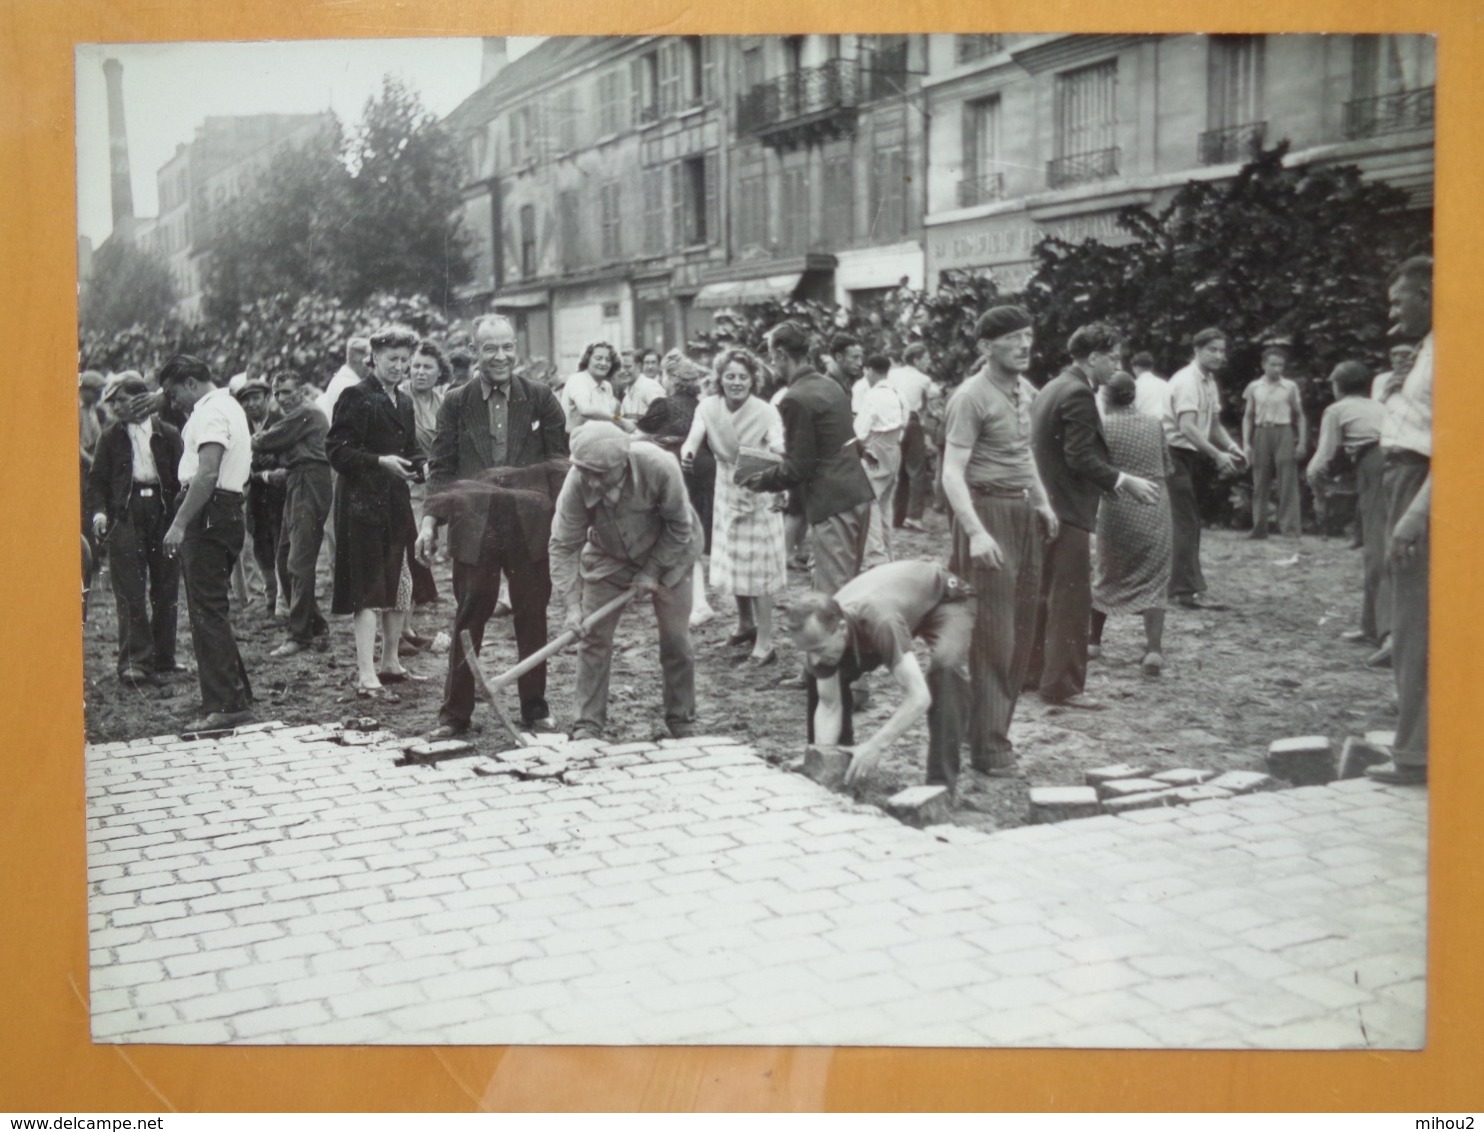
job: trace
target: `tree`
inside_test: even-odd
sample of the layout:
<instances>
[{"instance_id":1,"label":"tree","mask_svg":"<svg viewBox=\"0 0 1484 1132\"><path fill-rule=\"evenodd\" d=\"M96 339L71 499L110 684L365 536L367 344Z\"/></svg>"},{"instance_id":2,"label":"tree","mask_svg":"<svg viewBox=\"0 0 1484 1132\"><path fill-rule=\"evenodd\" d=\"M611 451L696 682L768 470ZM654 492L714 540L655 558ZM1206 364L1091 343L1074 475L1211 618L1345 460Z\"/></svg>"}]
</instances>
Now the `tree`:
<instances>
[{"instance_id":1,"label":"tree","mask_svg":"<svg viewBox=\"0 0 1484 1132\"><path fill-rule=\"evenodd\" d=\"M209 320L231 323L252 303L277 295L340 294L344 289L344 273L334 254L334 227L341 222L340 204L350 178L342 162L343 132L336 120L328 128L300 145L283 148L270 162L251 192L225 206L215 217L203 281L203 312Z\"/></svg>"},{"instance_id":2,"label":"tree","mask_svg":"<svg viewBox=\"0 0 1484 1132\"><path fill-rule=\"evenodd\" d=\"M92 274L84 288L79 314L80 327L85 331L107 334L116 333L137 325L146 326L162 323L169 319L178 296L167 264L154 254L123 240L111 239L94 256Z\"/></svg>"},{"instance_id":3,"label":"tree","mask_svg":"<svg viewBox=\"0 0 1484 1132\"><path fill-rule=\"evenodd\" d=\"M444 306L452 299L452 290L471 276L460 221L459 161L453 142L439 120L424 107L416 94L388 75L378 98L368 100L361 120L347 146L344 158L349 176L335 202L338 210L332 245L342 277L340 293L348 302L358 305L374 293L425 294Z\"/></svg>"}]
</instances>

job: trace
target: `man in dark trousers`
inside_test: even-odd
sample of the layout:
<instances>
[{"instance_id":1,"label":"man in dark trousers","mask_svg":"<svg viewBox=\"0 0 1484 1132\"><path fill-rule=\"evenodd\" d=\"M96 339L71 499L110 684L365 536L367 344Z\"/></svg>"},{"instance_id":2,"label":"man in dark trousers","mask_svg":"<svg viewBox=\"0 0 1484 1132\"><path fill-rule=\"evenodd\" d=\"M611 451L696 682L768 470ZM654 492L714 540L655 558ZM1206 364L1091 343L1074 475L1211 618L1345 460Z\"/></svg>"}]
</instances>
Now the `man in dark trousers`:
<instances>
[{"instance_id":1,"label":"man in dark trousers","mask_svg":"<svg viewBox=\"0 0 1484 1132\"><path fill-rule=\"evenodd\" d=\"M975 616L972 589L936 562L902 561L879 565L847 583L833 596L808 593L789 607L789 626L794 643L804 655L809 680L808 735L811 742L825 746L853 746L852 696L845 694L859 677L881 666L888 669L904 695L901 704L876 732L854 748L845 783L853 784L868 774L889 748L926 714L928 726L927 783L956 787L969 707L969 651ZM926 677L912 649L912 638L922 639L931 650Z\"/></svg>"},{"instance_id":2,"label":"man in dark trousers","mask_svg":"<svg viewBox=\"0 0 1484 1132\"><path fill-rule=\"evenodd\" d=\"M276 561L288 598L288 639L270 653L274 658L292 656L317 643L327 643L328 626L318 609L315 590L315 570L332 499L332 475L325 444L329 424L316 403L311 388L297 372L285 369L273 375L273 394L280 413L277 419L254 434L252 444L255 455L261 453L275 458L285 474L285 493Z\"/></svg>"},{"instance_id":3,"label":"man in dark trousers","mask_svg":"<svg viewBox=\"0 0 1484 1132\"><path fill-rule=\"evenodd\" d=\"M164 538L165 553L180 555L204 714L184 727L185 732L229 729L252 720L252 690L231 626L229 589L232 570L243 548L245 532L244 495L251 467L250 431L245 413L229 391L216 386L206 362L188 355L177 355L168 360L159 373L160 388L178 409L189 414L182 435L183 450L177 477L186 493Z\"/></svg>"},{"instance_id":4,"label":"man in dark trousers","mask_svg":"<svg viewBox=\"0 0 1484 1132\"><path fill-rule=\"evenodd\" d=\"M1058 520L1058 530L1044 547L1040 606L1026 685L1038 687L1042 700L1052 704L1098 710L1106 706L1084 697L1092 597L1090 542L1101 496L1125 492L1147 504L1161 499L1157 487L1143 478L1119 472L1111 464L1094 393L1119 370L1120 340L1116 329L1102 322L1080 326L1067 341L1072 364L1042 389L1031 408L1032 447L1041 481Z\"/></svg>"},{"instance_id":5,"label":"man in dark trousers","mask_svg":"<svg viewBox=\"0 0 1484 1132\"><path fill-rule=\"evenodd\" d=\"M279 593L279 581L276 567L287 493L287 474L277 453L253 444L252 470L247 490L247 525L253 560L262 576L267 619L274 619ZM242 406L253 436L276 423L277 417L268 381L258 377L249 377L230 389ZM285 577L285 598L289 583Z\"/></svg>"},{"instance_id":6,"label":"man in dark trousers","mask_svg":"<svg viewBox=\"0 0 1484 1132\"><path fill-rule=\"evenodd\" d=\"M859 573L864 554L874 493L861 462L849 397L840 385L810 368L808 334L796 323L785 321L771 331L768 337L771 364L789 387L777 404L784 423L785 455L779 466L751 474L742 485L755 492L779 492L798 487L813 535L814 558L812 589L830 595Z\"/></svg>"},{"instance_id":7,"label":"man in dark trousers","mask_svg":"<svg viewBox=\"0 0 1484 1132\"><path fill-rule=\"evenodd\" d=\"M93 535L109 555L110 578L117 606L118 640L117 673L127 683L152 682L175 671L179 575L177 560L165 554L163 539L172 518L179 490L177 475L182 449L181 434L154 414L136 412L132 398L149 391L143 378L132 374L113 378L103 390L101 402L111 407L118 418L104 429L95 448L87 484L87 501Z\"/></svg>"},{"instance_id":8,"label":"man in dark trousers","mask_svg":"<svg viewBox=\"0 0 1484 1132\"><path fill-rule=\"evenodd\" d=\"M447 394L439 410L436 436L428 467L428 500L415 550L423 563L431 563L439 526L447 524L456 608L443 702L431 738L451 738L469 731L475 700L474 677L464 655L462 633L467 629L476 650L481 649L485 628L498 603L502 574L507 578L519 658L529 656L547 643L547 608L551 592L547 551L554 503L563 481L568 447L563 411L550 389L515 375L517 349L514 325L502 316L485 316L476 324L477 377ZM521 677L518 684L522 719L533 730L553 731L546 699L546 667L543 663Z\"/></svg>"}]
</instances>

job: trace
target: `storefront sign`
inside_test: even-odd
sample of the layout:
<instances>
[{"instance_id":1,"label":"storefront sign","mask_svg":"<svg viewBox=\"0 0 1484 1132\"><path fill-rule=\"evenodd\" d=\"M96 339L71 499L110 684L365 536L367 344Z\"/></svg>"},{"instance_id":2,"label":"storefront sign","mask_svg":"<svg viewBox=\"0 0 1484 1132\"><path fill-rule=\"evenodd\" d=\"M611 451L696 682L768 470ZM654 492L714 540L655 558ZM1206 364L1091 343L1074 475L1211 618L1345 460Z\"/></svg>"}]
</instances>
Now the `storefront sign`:
<instances>
[{"instance_id":1,"label":"storefront sign","mask_svg":"<svg viewBox=\"0 0 1484 1132\"><path fill-rule=\"evenodd\" d=\"M929 272L934 275L942 271L957 268L992 267L1004 264L1028 263L1034 259L1035 247L1043 237L1054 236L1076 244L1089 238L1112 244L1127 242L1131 237L1117 225L1117 212L1099 212L1042 222L1033 220L1021 211L1007 215L983 217L955 224L947 224L930 229L928 240Z\"/></svg>"}]
</instances>

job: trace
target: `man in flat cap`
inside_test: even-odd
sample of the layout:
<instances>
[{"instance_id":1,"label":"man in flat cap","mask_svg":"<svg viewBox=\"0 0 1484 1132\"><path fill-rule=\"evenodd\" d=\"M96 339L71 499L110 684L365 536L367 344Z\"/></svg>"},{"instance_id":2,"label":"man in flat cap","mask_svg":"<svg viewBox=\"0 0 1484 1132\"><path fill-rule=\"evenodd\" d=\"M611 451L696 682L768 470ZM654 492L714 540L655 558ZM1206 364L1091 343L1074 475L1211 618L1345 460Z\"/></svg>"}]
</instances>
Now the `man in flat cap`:
<instances>
[{"instance_id":1,"label":"man in flat cap","mask_svg":"<svg viewBox=\"0 0 1484 1132\"><path fill-rule=\"evenodd\" d=\"M1169 385L1170 413L1165 418L1166 437L1176 471L1168 480L1174 544L1169 596L1184 608L1220 610L1227 607L1200 599L1207 589L1200 561L1201 524L1194 482L1208 460L1222 476L1234 475L1245 465L1245 455L1220 422L1220 393L1214 376L1226 365L1228 337L1218 328L1207 328L1196 333L1192 340L1194 354L1191 362L1171 377Z\"/></svg>"},{"instance_id":2,"label":"man in flat cap","mask_svg":"<svg viewBox=\"0 0 1484 1132\"><path fill-rule=\"evenodd\" d=\"M1013 775L1015 755L1008 731L1033 646L1041 583L1043 540L1057 536L1058 524L1033 458L1031 404L1037 393L1025 376L1034 339L1029 313L1017 306L996 306L979 317L973 334L984 365L963 381L950 400L946 412L943 488L950 509L953 546L950 570L970 583L978 598L970 655L972 704L969 728L970 766L982 773Z\"/></svg>"},{"instance_id":3,"label":"man in flat cap","mask_svg":"<svg viewBox=\"0 0 1484 1132\"><path fill-rule=\"evenodd\" d=\"M690 504L679 465L669 453L649 442L631 443L625 431L609 422L590 421L571 436L571 467L557 500L549 547L552 585L566 609L564 630L580 629L584 619L629 588L652 602L658 624L665 721L673 737L693 735L696 711L693 649L689 629L693 593L692 568L704 546L700 521ZM593 627L581 638L577 661L576 717L572 738L600 738L605 727L613 640L619 618L615 614Z\"/></svg>"}]
</instances>

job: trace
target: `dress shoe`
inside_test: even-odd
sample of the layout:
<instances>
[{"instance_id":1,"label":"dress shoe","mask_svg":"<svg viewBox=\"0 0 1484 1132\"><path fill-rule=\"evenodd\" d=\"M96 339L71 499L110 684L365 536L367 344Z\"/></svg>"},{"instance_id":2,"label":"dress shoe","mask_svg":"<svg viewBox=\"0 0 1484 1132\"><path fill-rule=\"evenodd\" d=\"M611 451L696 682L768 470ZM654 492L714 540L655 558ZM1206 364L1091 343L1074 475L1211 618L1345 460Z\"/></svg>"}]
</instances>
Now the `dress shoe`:
<instances>
[{"instance_id":1,"label":"dress shoe","mask_svg":"<svg viewBox=\"0 0 1484 1132\"><path fill-rule=\"evenodd\" d=\"M297 641L290 640L285 642L270 652L270 657L277 658L284 658L296 655L306 650L306 646Z\"/></svg>"},{"instance_id":2,"label":"dress shoe","mask_svg":"<svg viewBox=\"0 0 1484 1132\"><path fill-rule=\"evenodd\" d=\"M677 739L692 738L702 733L694 722L674 722L667 725L671 737Z\"/></svg>"},{"instance_id":3,"label":"dress shoe","mask_svg":"<svg viewBox=\"0 0 1484 1132\"><path fill-rule=\"evenodd\" d=\"M1400 764L1393 761L1365 768L1365 775L1375 781L1391 785L1424 785L1427 780L1427 768L1425 764Z\"/></svg>"},{"instance_id":4,"label":"dress shoe","mask_svg":"<svg viewBox=\"0 0 1484 1132\"><path fill-rule=\"evenodd\" d=\"M1227 611L1230 607L1225 604L1207 601L1195 595L1182 595L1176 598L1176 602L1180 607L1191 610L1200 610L1216 612L1221 611Z\"/></svg>"},{"instance_id":5,"label":"dress shoe","mask_svg":"<svg viewBox=\"0 0 1484 1132\"><path fill-rule=\"evenodd\" d=\"M1064 699L1052 699L1042 696L1042 701L1049 706L1079 710L1094 711L1100 711L1107 710L1107 705L1082 694L1078 694Z\"/></svg>"},{"instance_id":6,"label":"dress shoe","mask_svg":"<svg viewBox=\"0 0 1484 1132\"><path fill-rule=\"evenodd\" d=\"M916 532L922 533L927 530L921 521L909 518L904 520L901 525L902 529L910 530Z\"/></svg>"},{"instance_id":7,"label":"dress shoe","mask_svg":"<svg viewBox=\"0 0 1484 1132\"><path fill-rule=\"evenodd\" d=\"M1145 676L1161 676L1163 661L1162 656L1157 652L1150 652L1145 654L1141 662L1141 670Z\"/></svg>"},{"instance_id":8,"label":"dress shoe","mask_svg":"<svg viewBox=\"0 0 1484 1132\"><path fill-rule=\"evenodd\" d=\"M1392 668L1392 645L1389 636L1376 651L1366 658L1365 663L1367 667L1378 668Z\"/></svg>"},{"instance_id":9,"label":"dress shoe","mask_svg":"<svg viewBox=\"0 0 1484 1132\"><path fill-rule=\"evenodd\" d=\"M559 729L549 716L544 716L538 719L523 721L522 726L525 730L533 734L550 734L559 733Z\"/></svg>"},{"instance_id":10,"label":"dress shoe","mask_svg":"<svg viewBox=\"0 0 1484 1132\"><path fill-rule=\"evenodd\" d=\"M1340 635L1340 639L1347 642L1363 644L1368 644L1375 643L1373 637L1369 634L1362 630L1356 630L1343 631Z\"/></svg>"},{"instance_id":11,"label":"dress shoe","mask_svg":"<svg viewBox=\"0 0 1484 1132\"><path fill-rule=\"evenodd\" d=\"M211 712L200 718L187 723L182 730L182 734L187 733L231 730L253 721L254 712L250 708L231 712Z\"/></svg>"},{"instance_id":12,"label":"dress shoe","mask_svg":"<svg viewBox=\"0 0 1484 1132\"><path fill-rule=\"evenodd\" d=\"M757 636L757 626L750 626L739 630L729 635L726 643L730 646L738 646L755 643Z\"/></svg>"},{"instance_id":13,"label":"dress shoe","mask_svg":"<svg viewBox=\"0 0 1484 1132\"><path fill-rule=\"evenodd\" d=\"M744 663L749 669L759 669L773 665L777 660L777 653L775 648L771 648L762 654L749 654Z\"/></svg>"},{"instance_id":14,"label":"dress shoe","mask_svg":"<svg viewBox=\"0 0 1484 1132\"><path fill-rule=\"evenodd\" d=\"M135 685L151 683L152 674L142 669L131 668L120 672L117 676L121 683Z\"/></svg>"},{"instance_id":15,"label":"dress shoe","mask_svg":"<svg viewBox=\"0 0 1484 1132\"><path fill-rule=\"evenodd\" d=\"M436 726L423 735L423 739L428 742L434 742L452 739L461 739L469 734L481 730L477 725L469 724L462 724L444 723Z\"/></svg>"},{"instance_id":16,"label":"dress shoe","mask_svg":"<svg viewBox=\"0 0 1484 1132\"><path fill-rule=\"evenodd\" d=\"M1098 659L1101 657L1101 643L1090 643L1087 647L1087 656L1089 660Z\"/></svg>"}]
</instances>

